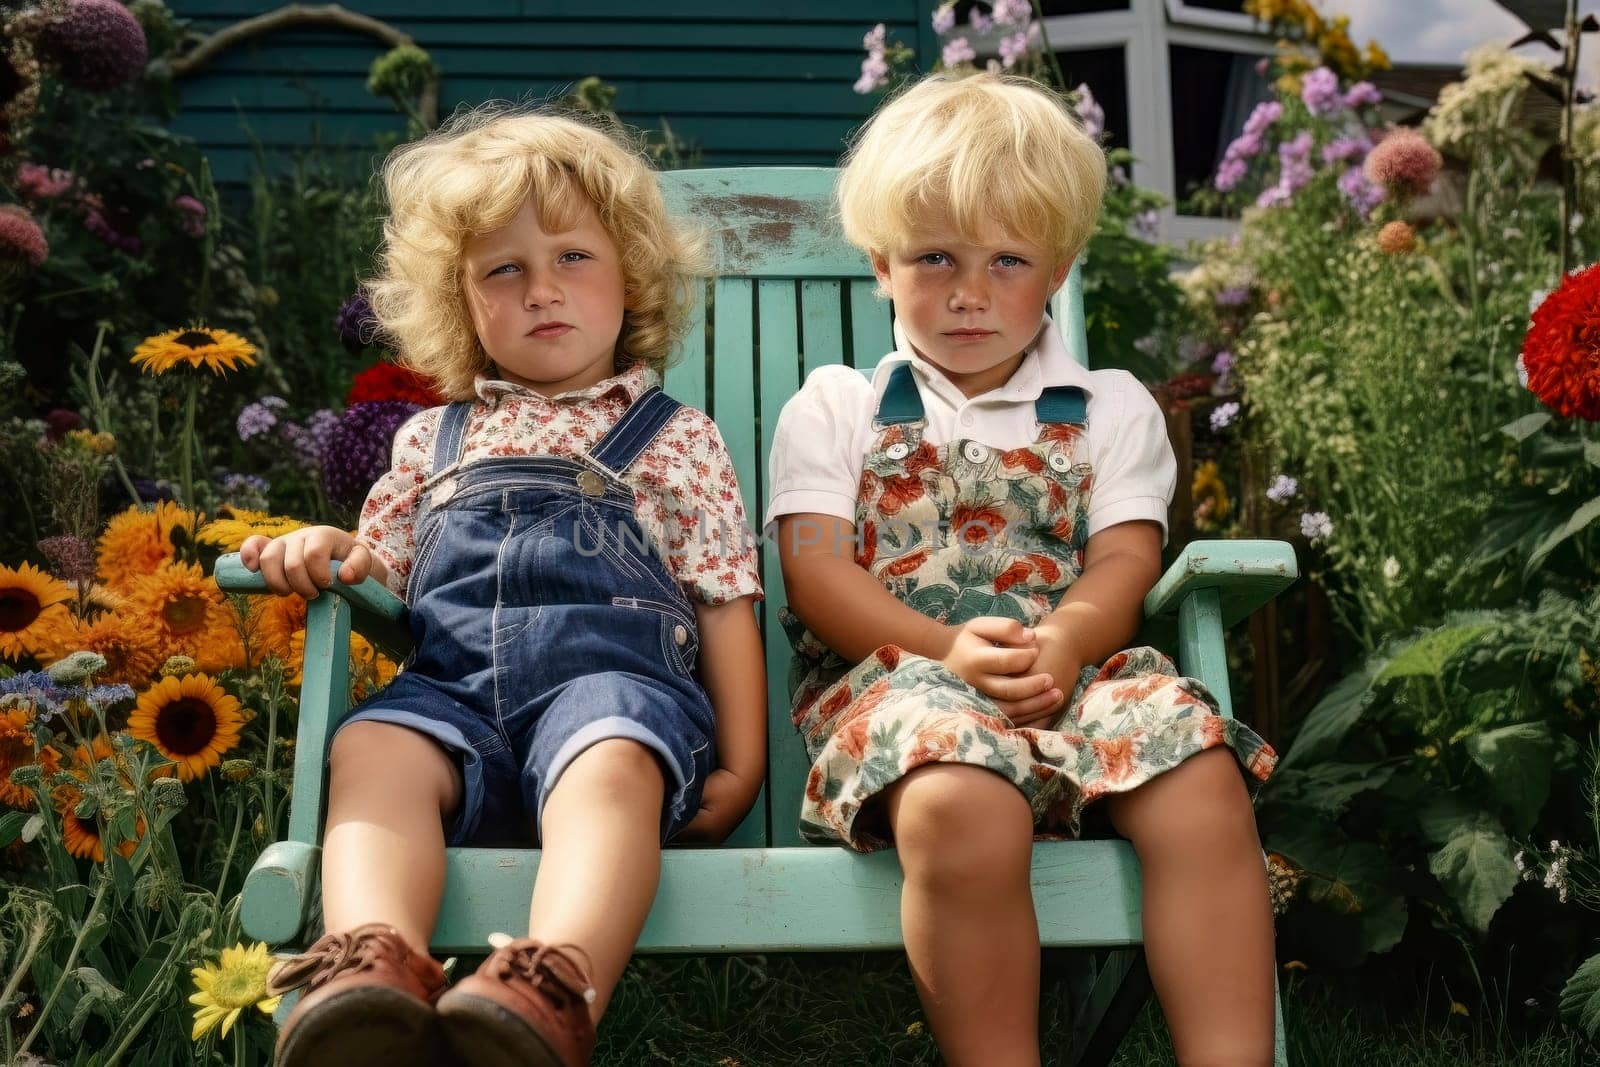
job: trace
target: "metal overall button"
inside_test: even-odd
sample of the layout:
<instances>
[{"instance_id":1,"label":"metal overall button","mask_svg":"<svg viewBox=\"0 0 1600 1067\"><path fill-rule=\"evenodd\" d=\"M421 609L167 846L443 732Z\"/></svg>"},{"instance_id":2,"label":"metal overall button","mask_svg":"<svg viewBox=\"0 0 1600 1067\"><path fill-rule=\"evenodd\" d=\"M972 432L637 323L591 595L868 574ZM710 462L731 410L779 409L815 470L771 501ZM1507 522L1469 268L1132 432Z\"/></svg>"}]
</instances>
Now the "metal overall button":
<instances>
[{"instance_id":1,"label":"metal overall button","mask_svg":"<svg viewBox=\"0 0 1600 1067\"><path fill-rule=\"evenodd\" d=\"M675 644L680 648L684 647L687 643L689 635L687 629L683 624L680 623L675 625L672 632Z\"/></svg>"},{"instance_id":2,"label":"metal overall button","mask_svg":"<svg viewBox=\"0 0 1600 1067\"><path fill-rule=\"evenodd\" d=\"M586 496L595 497L603 496L606 490L605 479L598 473L591 470L582 470L577 475L577 485L580 492Z\"/></svg>"},{"instance_id":3,"label":"metal overall button","mask_svg":"<svg viewBox=\"0 0 1600 1067\"><path fill-rule=\"evenodd\" d=\"M886 453L889 459L898 461L907 457L910 453L910 447L908 443L903 442L896 442L888 446Z\"/></svg>"}]
</instances>

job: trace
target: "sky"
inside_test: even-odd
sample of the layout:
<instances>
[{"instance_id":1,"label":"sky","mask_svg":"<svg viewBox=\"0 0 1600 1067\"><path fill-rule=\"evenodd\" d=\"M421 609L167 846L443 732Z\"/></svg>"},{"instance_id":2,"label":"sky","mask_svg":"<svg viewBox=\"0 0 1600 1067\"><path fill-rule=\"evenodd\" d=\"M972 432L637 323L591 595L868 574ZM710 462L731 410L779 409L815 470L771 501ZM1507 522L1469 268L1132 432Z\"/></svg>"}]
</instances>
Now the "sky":
<instances>
[{"instance_id":1,"label":"sky","mask_svg":"<svg viewBox=\"0 0 1600 1067\"><path fill-rule=\"evenodd\" d=\"M1315 0L1315 6L1325 14L1348 14L1351 19L1351 35L1359 45L1374 37L1397 62L1459 62L1463 53L1486 41L1507 44L1526 32L1522 23L1492 0ZM1579 59L1586 75L1579 84L1600 85L1600 34L1584 35ZM1533 45L1525 51L1530 57L1555 61L1559 57L1547 48ZM1600 13L1600 0L1579 0L1578 11Z\"/></svg>"}]
</instances>

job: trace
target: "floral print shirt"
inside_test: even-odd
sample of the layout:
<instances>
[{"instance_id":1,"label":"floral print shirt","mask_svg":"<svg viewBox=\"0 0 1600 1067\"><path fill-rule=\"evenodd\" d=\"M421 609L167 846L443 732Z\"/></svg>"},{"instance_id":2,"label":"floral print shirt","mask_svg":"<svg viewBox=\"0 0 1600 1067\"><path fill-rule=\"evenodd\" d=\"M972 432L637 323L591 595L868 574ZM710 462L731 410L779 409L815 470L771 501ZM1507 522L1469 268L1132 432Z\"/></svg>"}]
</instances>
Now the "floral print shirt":
<instances>
[{"instance_id":1,"label":"floral print shirt","mask_svg":"<svg viewBox=\"0 0 1600 1067\"><path fill-rule=\"evenodd\" d=\"M639 524L659 548L672 574L692 599L714 606L742 596L762 597L753 533L748 532L740 489L724 441L709 415L684 405L623 477L634 490ZM641 363L592 386L548 397L512 382L480 376L475 383L476 403L466 425L462 466L490 457L545 455L572 458L590 450L642 393L661 382L659 372ZM361 513L357 536L388 568L388 588L403 598L414 549L414 527L421 489L432 472L434 442L444 407L433 407L417 413L398 429L393 443L391 468L370 488Z\"/></svg>"}]
</instances>

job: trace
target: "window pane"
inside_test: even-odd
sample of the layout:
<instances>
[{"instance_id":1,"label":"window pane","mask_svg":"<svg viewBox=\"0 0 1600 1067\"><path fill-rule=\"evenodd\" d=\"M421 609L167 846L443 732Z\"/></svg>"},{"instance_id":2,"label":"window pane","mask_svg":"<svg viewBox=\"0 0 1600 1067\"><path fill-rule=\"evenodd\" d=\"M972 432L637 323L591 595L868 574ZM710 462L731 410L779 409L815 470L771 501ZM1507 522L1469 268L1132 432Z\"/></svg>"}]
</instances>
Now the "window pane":
<instances>
[{"instance_id":1,"label":"window pane","mask_svg":"<svg viewBox=\"0 0 1600 1067\"><path fill-rule=\"evenodd\" d=\"M1066 86L1071 89L1081 83L1086 83L1104 112L1108 147L1129 147L1128 98L1126 76L1126 54L1123 46L1110 48L1057 52L1056 57L1062 68Z\"/></svg>"},{"instance_id":2,"label":"window pane","mask_svg":"<svg viewBox=\"0 0 1600 1067\"><path fill-rule=\"evenodd\" d=\"M1269 84L1254 70L1260 56L1173 45L1169 47L1175 189L1179 213L1194 214L1196 209L1188 202L1199 188L1208 188L1227 145L1236 137L1254 105L1271 97Z\"/></svg>"}]
</instances>

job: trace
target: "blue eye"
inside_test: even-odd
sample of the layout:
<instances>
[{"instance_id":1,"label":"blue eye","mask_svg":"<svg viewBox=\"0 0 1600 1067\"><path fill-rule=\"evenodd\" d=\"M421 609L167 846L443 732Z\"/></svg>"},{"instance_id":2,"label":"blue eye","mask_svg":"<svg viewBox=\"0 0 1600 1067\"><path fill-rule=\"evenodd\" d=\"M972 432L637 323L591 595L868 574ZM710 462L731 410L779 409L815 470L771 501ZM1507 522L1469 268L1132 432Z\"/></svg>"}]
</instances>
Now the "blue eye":
<instances>
[{"instance_id":1,"label":"blue eye","mask_svg":"<svg viewBox=\"0 0 1600 1067\"><path fill-rule=\"evenodd\" d=\"M575 262L591 258L588 254L580 251L568 251L560 256L560 261L565 262ZM568 257L578 257L573 260L569 260Z\"/></svg>"},{"instance_id":2,"label":"blue eye","mask_svg":"<svg viewBox=\"0 0 1600 1067\"><path fill-rule=\"evenodd\" d=\"M1017 256L1011 255L1000 255L996 261L1003 267L1010 268L1025 265L1026 261Z\"/></svg>"},{"instance_id":3,"label":"blue eye","mask_svg":"<svg viewBox=\"0 0 1600 1067\"><path fill-rule=\"evenodd\" d=\"M499 274L507 269L507 268L516 269L516 264L507 263L499 266L490 271L488 276L492 277Z\"/></svg>"}]
</instances>

